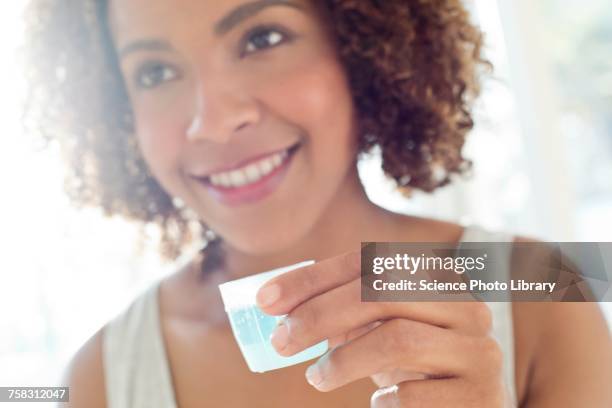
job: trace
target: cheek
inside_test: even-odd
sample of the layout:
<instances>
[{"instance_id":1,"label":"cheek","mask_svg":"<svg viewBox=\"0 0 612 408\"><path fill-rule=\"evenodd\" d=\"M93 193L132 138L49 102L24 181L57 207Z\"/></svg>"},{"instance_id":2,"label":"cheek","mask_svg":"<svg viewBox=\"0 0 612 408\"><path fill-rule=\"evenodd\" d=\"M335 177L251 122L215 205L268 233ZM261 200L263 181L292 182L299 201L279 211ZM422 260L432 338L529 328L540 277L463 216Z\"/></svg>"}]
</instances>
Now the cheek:
<instances>
[{"instance_id":1,"label":"cheek","mask_svg":"<svg viewBox=\"0 0 612 408\"><path fill-rule=\"evenodd\" d=\"M268 100L268 105L273 106L279 115L288 119L300 126L307 134L307 143L311 143L313 149L330 148L327 152L317 151L318 155L331 154L348 154L353 147L354 135L354 116L352 98L347 80L342 67L338 61L331 55L324 54L318 57L302 61L294 67L289 68L276 78L267 83L265 93Z\"/></svg>"},{"instance_id":2,"label":"cheek","mask_svg":"<svg viewBox=\"0 0 612 408\"><path fill-rule=\"evenodd\" d=\"M136 116L137 129L136 134L140 150L152 173L167 191L176 194L173 187L177 185L175 180L178 175L177 171L179 163L179 157L184 130L181 124L180 109L172 109L153 114L149 111L145 112L135 112Z\"/></svg>"}]
</instances>

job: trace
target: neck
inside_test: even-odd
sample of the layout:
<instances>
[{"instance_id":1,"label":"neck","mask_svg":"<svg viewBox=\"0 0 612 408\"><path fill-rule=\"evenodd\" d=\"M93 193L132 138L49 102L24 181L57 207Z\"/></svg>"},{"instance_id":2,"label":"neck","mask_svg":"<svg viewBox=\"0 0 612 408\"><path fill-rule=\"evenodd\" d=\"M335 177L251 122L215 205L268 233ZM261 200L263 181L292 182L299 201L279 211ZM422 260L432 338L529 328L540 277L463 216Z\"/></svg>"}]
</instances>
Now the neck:
<instances>
[{"instance_id":1,"label":"neck","mask_svg":"<svg viewBox=\"0 0 612 408\"><path fill-rule=\"evenodd\" d=\"M342 188L326 209L317 222L306 235L292 246L276 253L259 256L242 252L224 243L224 249L226 257L224 272L224 280L231 280L309 259L318 261L353 250L359 250L363 241L382 241L389 240L399 228L399 220L402 216L377 206L369 200L358 177L357 170L349 174Z\"/></svg>"}]
</instances>

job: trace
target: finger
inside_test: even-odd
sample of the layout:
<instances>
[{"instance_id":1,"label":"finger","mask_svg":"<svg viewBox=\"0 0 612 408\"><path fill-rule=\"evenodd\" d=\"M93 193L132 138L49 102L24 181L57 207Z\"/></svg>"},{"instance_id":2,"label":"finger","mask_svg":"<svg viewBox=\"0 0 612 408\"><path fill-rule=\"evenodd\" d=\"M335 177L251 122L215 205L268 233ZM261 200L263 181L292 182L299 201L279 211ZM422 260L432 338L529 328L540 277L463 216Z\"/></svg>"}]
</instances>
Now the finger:
<instances>
[{"instance_id":1,"label":"finger","mask_svg":"<svg viewBox=\"0 0 612 408\"><path fill-rule=\"evenodd\" d=\"M410 372L421 373L431 376L463 376L469 374L479 366L479 349L484 343L478 338L460 334L423 323L404 319L392 319L367 333L343 345L330 350L307 370L307 378L319 391L329 391L359 379L400 368Z\"/></svg>"},{"instance_id":2,"label":"finger","mask_svg":"<svg viewBox=\"0 0 612 408\"><path fill-rule=\"evenodd\" d=\"M403 318L419 321L444 328L453 329L465 334L481 336L489 333L492 325L491 311L484 302L360 302L360 278L353 281L310 299L299 305L289 313L272 335L271 341L277 352L284 356L289 356L305 349L325 339L340 339L348 333L374 321Z\"/></svg>"},{"instance_id":3,"label":"finger","mask_svg":"<svg viewBox=\"0 0 612 408\"><path fill-rule=\"evenodd\" d=\"M361 268L361 256L360 251L352 251L347 253L290 271L267 281L259 290L256 296L257 304L266 314L279 315L287 313L305 300L348 282L360 276Z\"/></svg>"},{"instance_id":4,"label":"finger","mask_svg":"<svg viewBox=\"0 0 612 408\"><path fill-rule=\"evenodd\" d=\"M360 279L354 279L353 281L315 297L299 305L285 317L271 335L271 342L278 353L284 356L290 356L309 347L325 339L332 339L335 347L343 338L347 339L352 331L353 337L366 331L361 329L385 314L381 309L381 303L373 302L360 302Z\"/></svg>"},{"instance_id":5,"label":"finger","mask_svg":"<svg viewBox=\"0 0 612 408\"><path fill-rule=\"evenodd\" d=\"M479 392L472 392L471 387L474 387L464 379L460 378L446 378L444 379L409 381L404 382L378 390L371 396L370 405L373 408L394 408L411 407L418 408L425 407L429 408L464 407L500 407L504 405L494 404L491 399L484 400L481 396Z\"/></svg>"},{"instance_id":6,"label":"finger","mask_svg":"<svg viewBox=\"0 0 612 408\"><path fill-rule=\"evenodd\" d=\"M330 349L338 346L348 342L372 330L384 322L382 321L375 321L369 323L366 325L342 334L337 336L332 337L328 339L328 346Z\"/></svg>"},{"instance_id":7,"label":"finger","mask_svg":"<svg viewBox=\"0 0 612 408\"><path fill-rule=\"evenodd\" d=\"M393 370L376 374L370 376L372 380L377 386L382 388L391 386L405 381L420 380L431 378L427 374L419 373L399 368Z\"/></svg>"}]
</instances>

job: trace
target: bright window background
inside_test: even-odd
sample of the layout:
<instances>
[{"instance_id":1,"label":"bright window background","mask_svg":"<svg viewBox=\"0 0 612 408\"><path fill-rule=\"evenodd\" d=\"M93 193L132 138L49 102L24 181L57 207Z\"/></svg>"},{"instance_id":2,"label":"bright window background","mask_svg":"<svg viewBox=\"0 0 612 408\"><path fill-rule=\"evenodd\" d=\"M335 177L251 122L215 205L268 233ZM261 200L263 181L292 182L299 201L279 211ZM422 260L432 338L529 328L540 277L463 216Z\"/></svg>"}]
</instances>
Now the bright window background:
<instances>
[{"instance_id":1,"label":"bright window background","mask_svg":"<svg viewBox=\"0 0 612 408\"><path fill-rule=\"evenodd\" d=\"M359 169L373 200L390 209L463 222L474 222L484 226L556 241L612 241L612 102L612 15L604 0L542 0L535 2L524 0L477 0L469 4L487 35L487 55L496 66L495 79L488 81L478 109L478 124L466 147L466 154L475 160L474 178L459 182L430 196L416 193L409 201L392 191L392 184L381 177L376 156L362 163ZM164 265L151 248L140 255L136 252L136 228L120 219L106 219L96 210L74 211L62 192L62 168L56 151L38 151L20 132L18 102L26 89L12 53L22 36L19 15L24 0L13 0L0 5L0 87L3 91L0 101L0 184L4 188L1 203L2 234L0 240L3 265L0 275L0 385L55 385L68 359L84 341L154 280L170 272L174 265ZM612 325L612 304L601 305ZM178 263L190 258L188 253Z\"/></svg>"}]
</instances>

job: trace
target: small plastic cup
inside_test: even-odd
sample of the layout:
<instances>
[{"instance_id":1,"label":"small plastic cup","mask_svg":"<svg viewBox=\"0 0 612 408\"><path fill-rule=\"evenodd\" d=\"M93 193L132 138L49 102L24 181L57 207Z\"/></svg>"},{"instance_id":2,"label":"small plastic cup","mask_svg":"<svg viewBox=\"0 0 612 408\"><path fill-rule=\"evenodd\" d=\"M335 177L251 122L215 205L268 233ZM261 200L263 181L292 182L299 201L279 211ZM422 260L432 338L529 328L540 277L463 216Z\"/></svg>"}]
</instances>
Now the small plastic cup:
<instances>
[{"instance_id":1,"label":"small plastic cup","mask_svg":"<svg viewBox=\"0 0 612 408\"><path fill-rule=\"evenodd\" d=\"M327 339L291 356L285 357L277 353L270 341L270 336L277 324L284 316L274 316L265 314L256 304L256 293L263 284L272 278L294 269L313 264L314 260L309 260L220 284L219 286L225 310L228 315L234 336L250 370L260 373L293 365L318 357L325 353L328 348Z\"/></svg>"}]
</instances>

